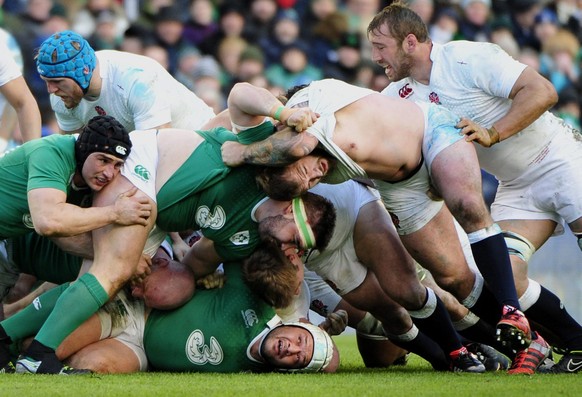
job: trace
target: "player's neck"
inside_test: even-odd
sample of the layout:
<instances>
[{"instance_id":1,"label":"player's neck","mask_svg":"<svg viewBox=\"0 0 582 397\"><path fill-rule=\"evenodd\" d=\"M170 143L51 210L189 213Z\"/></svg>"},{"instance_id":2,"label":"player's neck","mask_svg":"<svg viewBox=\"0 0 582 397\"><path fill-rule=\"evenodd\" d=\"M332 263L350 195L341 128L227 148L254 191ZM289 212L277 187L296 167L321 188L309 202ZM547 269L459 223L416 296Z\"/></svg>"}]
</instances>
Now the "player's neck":
<instances>
[{"instance_id":1,"label":"player's neck","mask_svg":"<svg viewBox=\"0 0 582 397\"><path fill-rule=\"evenodd\" d=\"M411 77L416 81L422 84L426 85L430 85L430 77L433 63L430 56L433 46L432 40L427 43L423 44L420 48L419 54L417 54L413 64L413 68L411 72Z\"/></svg>"}]
</instances>

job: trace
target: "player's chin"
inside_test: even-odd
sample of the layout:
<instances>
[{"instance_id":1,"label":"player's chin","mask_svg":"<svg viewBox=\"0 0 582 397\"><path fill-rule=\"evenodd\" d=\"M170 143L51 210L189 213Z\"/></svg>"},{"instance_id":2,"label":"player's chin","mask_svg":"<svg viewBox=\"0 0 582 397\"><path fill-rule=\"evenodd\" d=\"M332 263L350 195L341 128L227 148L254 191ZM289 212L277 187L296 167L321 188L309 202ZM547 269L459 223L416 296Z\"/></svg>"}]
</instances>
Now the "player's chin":
<instances>
[{"instance_id":1,"label":"player's chin","mask_svg":"<svg viewBox=\"0 0 582 397\"><path fill-rule=\"evenodd\" d=\"M98 178L95 178L90 185L91 190L96 191L94 192L100 191L106 186L110 183L110 180L102 180Z\"/></svg>"}]
</instances>

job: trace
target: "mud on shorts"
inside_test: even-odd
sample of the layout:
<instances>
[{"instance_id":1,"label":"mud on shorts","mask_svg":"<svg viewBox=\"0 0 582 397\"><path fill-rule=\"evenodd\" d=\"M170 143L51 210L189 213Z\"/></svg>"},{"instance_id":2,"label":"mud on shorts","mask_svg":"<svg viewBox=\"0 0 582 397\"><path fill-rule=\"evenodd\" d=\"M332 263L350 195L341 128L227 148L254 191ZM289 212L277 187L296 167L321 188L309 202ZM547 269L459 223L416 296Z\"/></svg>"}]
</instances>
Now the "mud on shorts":
<instances>
[{"instance_id":1,"label":"mud on shorts","mask_svg":"<svg viewBox=\"0 0 582 397\"><path fill-rule=\"evenodd\" d=\"M526 172L513 180L500 182L494 202L491 208L492 218L496 221L515 219L538 220L552 220L558 223L554 235L562 234L564 230L564 222L571 223L582 216L582 173L580 169L582 162L582 136L577 132L570 129L563 129L555 135L548 145L545 156L539 163L529 166Z\"/></svg>"},{"instance_id":2,"label":"mud on shorts","mask_svg":"<svg viewBox=\"0 0 582 397\"><path fill-rule=\"evenodd\" d=\"M430 220L434 218L443 207L444 202L432 200L428 195L430 187L430 177L425 163L412 177L400 182L393 183L377 180L374 181L377 186L385 206L392 216L394 222L399 235L407 235L416 232L426 225Z\"/></svg>"},{"instance_id":3,"label":"mud on shorts","mask_svg":"<svg viewBox=\"0 0 582 397\"><path fill-rule=\"evenodd\" d=\"M145 306L142 300L134 300L129 298L123 289L118 294L101 308L97 312L101 325L102 330L100 339L112 338L122 343L134 352L140 364L140 371L146 371L148 367L148 363L143 342L143 337L145 326Z\"/></svg>"}]
</instances>

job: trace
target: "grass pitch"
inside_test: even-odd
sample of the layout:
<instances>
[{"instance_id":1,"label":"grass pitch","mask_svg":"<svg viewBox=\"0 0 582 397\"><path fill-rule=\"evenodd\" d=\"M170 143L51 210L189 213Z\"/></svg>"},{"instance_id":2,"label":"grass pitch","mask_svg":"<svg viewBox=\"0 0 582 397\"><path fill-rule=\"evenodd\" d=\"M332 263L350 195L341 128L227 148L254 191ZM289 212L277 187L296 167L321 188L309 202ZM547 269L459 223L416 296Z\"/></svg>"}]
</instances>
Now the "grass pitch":
<instances>
[{"instance_id":1,"label":"grass pitch","mask_svg":"<svg viewBox=\"0 0 582 397\"><path fill-rule=\"evenodd\" d=\"M113 375L71 376L0 374L0 396L44 397L55 396L105 396L109 397L196 396L271 397L275 396L314 397L404 396L408 397L431 396L457 397L470 396L532 397L582 396L582 374L572 375L557 375L511 376L504 373L466 374L434 372L426 362L413 355L406 366L383 369L366 369L357 350L354 334L334 337L341 354L341 367L337 374L195 374L141 373L129 375Z\"/></svg>"}]
</instances>

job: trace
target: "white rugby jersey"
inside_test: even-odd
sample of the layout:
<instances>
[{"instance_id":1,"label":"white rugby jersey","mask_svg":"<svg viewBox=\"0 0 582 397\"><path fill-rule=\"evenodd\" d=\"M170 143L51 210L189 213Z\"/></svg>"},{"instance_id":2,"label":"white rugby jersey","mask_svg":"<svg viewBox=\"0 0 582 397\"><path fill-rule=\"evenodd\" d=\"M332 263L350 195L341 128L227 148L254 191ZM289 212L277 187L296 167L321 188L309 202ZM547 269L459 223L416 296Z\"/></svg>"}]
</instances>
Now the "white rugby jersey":
<instances>
[{"instance_id":1,"label":"white rugby jersey","mask_svg":"<svg viewBox=\"0 0 582 397\"><path fill-rule=\"evenodd\" d=\"M405 98L416 101L428 101L445 106L459 116L468 118L488 128L507 113L511 105L511 101L508 97L515 83L526 66L514 59L498 46L494 44L463 41L454 41L443 45L434 43L430 56L433 62L429 86L425 85L408 78L392 83L381 92L386 95ZM530 164L535 164L558 129L563 128L563 123L549 112L545 113L527 128L491 148L485 148L475 143L481 167L503 181L511 180L522 174Z\"/></svg>"},{"instance_id":2,"label":"white rugby jersey","mask_svg":"<svg viewBox=\"0 0 582 397\"><path fill-rule=\"evenodd\" d=\"M0 87L15 79L22 76L23 61L20 49L16 41L12 35L5 30L0 28L0 54L3 54L0 58ZM0 113L1 115L7 102L4 96L0 94Z\"/></svg>"},{"instance_id":3,"label":"white rugby jersey","mask_svg":"<svg viewBox=\"0 0 582 397\"><path fill-rule=\"evenodd\" d=\"M128 131L149 129L170 122L173 128L198 129L214 115L214 111L192 92L176 80L156 61L145 56L109 50L96 51L100 69L100 74L103 80L100 97L92 101L85 99L74 109L67 109L59 97L51 94L51 105L56 114L59 127L65 131L72 131L80 128L94 116L107 114L117 119Z\"/></svg>"}]
</instances>

